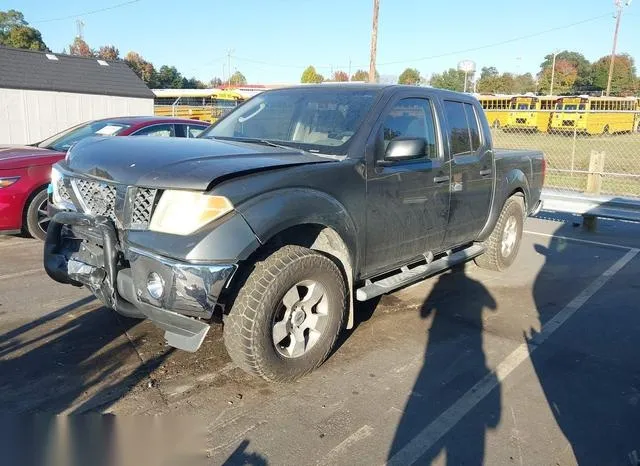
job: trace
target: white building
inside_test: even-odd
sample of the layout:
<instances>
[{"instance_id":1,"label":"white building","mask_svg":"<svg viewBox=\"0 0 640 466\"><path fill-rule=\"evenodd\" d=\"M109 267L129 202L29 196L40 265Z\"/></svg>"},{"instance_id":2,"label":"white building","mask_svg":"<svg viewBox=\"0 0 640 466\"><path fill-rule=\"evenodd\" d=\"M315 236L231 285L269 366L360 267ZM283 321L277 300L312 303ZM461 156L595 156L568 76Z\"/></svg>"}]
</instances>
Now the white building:
<instances>
[{"instance_id":1,"label":"white building","mask_svg":"<svg viewBox=\"0 0 640 466\"><path fill-rule=\"evenodd\" d=\"M141 115L153 115L153 93L123 61L106 61L97 59L9 48L0 46L0 144L28 144L37 142L74 125L99 118Z\"/></svg>"}]
</instances>

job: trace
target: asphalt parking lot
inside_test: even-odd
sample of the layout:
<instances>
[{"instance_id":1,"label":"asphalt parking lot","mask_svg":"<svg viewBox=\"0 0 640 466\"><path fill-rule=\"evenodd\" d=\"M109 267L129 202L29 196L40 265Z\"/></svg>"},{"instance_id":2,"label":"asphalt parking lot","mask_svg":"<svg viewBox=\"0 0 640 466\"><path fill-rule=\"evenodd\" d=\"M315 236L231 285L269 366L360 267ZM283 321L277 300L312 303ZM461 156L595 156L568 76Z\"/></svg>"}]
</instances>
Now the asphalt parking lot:
<instances>
[{"instance_id":1,"label":"asphalt parking lot","mask_svg":"<svg viewBox=\"0 0 640 466\"><path fill-rule=\"evenodd\" d=\"M601 220L595 233L574 225L571 217L544 213L538 218L528 220L518 260L506 274L491 273L470 265L425 281L358 308L357 328L346 333L334 355L317 371L292 385L273 385L248 376L232 365L223 348L221 325L214 326L200 351L193 354L168 349L160 331L149 323L123 318L102 307L84 290L56 284L47 278L41 266L41 242L13 237L0 237L0 410L3 414L28 412L81 413L95 411L122 414L189 414L202 419L206 428L206 451L211 464L429 464L640 464L640 251L640 224Z\"/></svg>"}]
</instances>

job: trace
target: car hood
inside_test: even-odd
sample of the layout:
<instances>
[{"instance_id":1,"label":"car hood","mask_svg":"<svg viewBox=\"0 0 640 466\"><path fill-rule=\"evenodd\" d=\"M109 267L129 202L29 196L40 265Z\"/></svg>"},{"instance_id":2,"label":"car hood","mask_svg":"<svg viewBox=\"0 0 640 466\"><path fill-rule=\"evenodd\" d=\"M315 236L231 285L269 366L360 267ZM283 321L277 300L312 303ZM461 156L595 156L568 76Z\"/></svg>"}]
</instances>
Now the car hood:
<instances>
[{"instance_id":1,"label":"car hood","mask_svg":"<svg viewBox=\"0 0 640 466\"><path fill-rule=\"evenodd\" d=\"M39 165L53 164L61 159L66 155L65 153L31 146L0 146L0 169L16 169Z\"/></svg>"},{"instance_id":2,"label":"car hood","mask_svg":"<svg viewBox=\"0 0 640 466\"><path fill-rule=\"evenodd\" d=\"M78 174L116 183L162 189L175 189L208 190L214 184L230 177L260 171L303 164L332 162L332 159L293 149L285 149L255 144L216 140L144 137L114 138L110 137L90 138L78 142L70 151L66 161L61 164L64 169Z\"/></svg>"}]
</instances>

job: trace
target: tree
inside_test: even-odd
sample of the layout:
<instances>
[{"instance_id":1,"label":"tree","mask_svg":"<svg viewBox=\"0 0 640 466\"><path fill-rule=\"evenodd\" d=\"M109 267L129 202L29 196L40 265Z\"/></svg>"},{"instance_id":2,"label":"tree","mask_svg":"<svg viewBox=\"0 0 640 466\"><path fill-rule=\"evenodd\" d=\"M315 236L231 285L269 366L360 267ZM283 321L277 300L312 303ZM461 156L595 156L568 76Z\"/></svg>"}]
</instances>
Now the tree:
<instances>
[{"instance_id":1,"label":"tree","mask_svg":"<svg viewBox=\"0 0 640 466\"><path fill-rule=\"evenodd\" d=\"M588 89L592 87L592 79L591 64L581 53L577 52L564 50L556 55L556 64L560 59L572 64L575 67L577 75L576 79L570 92L578 94L582 90ZM551 69L553 62L553 54L547 54L541 66L540 76L544 73L546 69Z\"/></svg>"},{"instance_id":2,"label":"tree","mask_svg":"<svg viewBox=\"0 0 640 466\"><path fill-rule=\"evenodd\" d=\"M620 54L615 57L611 83L611 95L624 96L634 95L638 90L636 78L636 70L633 58L627 54ZM595 62L592 67L592 72L593 86L601 90L606 90L610 65L610 56L604 56Z\"/></svg>"},{"instance_id":3,"label":"tree","mask_svg":"<svg viewBox=\"0 0 640 466\"><path fill-rule=\"evenodd\" d=\"M363 81L368 82L368 77L369 73L367 71L359 69L352 75L351 80L352 81Z\"/></svg>"},{"instance_id":4,"label":"tree","mask_svg":"<svg viewBox=\"0 0 640 466\"><path fill-rule=\"evenodd\" d=\"M175 66L170 66L164 65L157 71L156 81L156 85L160 88L166 89L170 88L174 89L178 89L182 88L183 84L183 77L178 71Z\"/></svg>"},{"instance_id":5,"label":"tree","mask_svg":"<svg viewBox=\"0 0 640 466\"><path fill-rule=\"evenodd\" d=\"M81 37L76 37L73 42L69 47L69 54L71 55L87 57L92 57L96 55L90 48L86 42Z\"/></svg>"},{"instance_id":6,"label":"tree","mask_svg":"<svg viewBox=\"0 0 640 466\"><path fill-rule=\"evenodd\" d=\"M193 77L189 79L183 77L182 84L182 88L187 89L204 89L208 86L205 83L199 80L194 77Z\"/></svg>"},{"instance_id":7,"label":"tree","mask_svg":"<svg viewBox=\"0 0 640 466\"><path fill-rule=\"evenodd\" d=\"M514 79L514 87L513 92L517 94L534 93L537 88L536 82L531 73L527 73L520 75L516 75Z\"/></svg>"},{"instance_id":8,"label":"tree","mask_svg":"<svg viewBox=\"0 0 640 466\"><path fill-rule=\"evenodd\" d=\"M115 46L111 45L106 45L101 47L100 47L97 53L97 57L104 60L119 60L119 50Z\"/></svg>"},{"instance_id":9,"label":"tree","mask_svg":"<svg viewBox=\"0 0 640 466\"><path fill-rule=\"evenodd\" d=\"M127 64L141 80L143 80L149 88L156 88L158 87L156 79L157 74L153 64L145 60L142 56L135 52L129 52L124 59Z\"/></svg>"},{"instance_id":10,"label":"tree","mask_svg":"<svg viewBox=\"0 0 640 466\"><path fill-rule=\"evenodd\" d=\"M335 82L345 82L349 81L349 77L347 73L341 70L339 70L334 72L331 80Z\"/></svg>"},{"instance_id":11,"label":"tree","mask_svg":"<svg viewBox=\"0 0 640 466\"><path fill-rule=\"evenodd\" d=\"M43 40L40 31L34 28L29 26L21 12L12 9L7 11L0 11L0 45L17 48L33 50L45 51L49 50Z\"/></svg>"},{"instance_id":12,"label":"tree","mask_svg":"<svg viewBox=\"0 0 640 466\"><path fill-rule=\"evenodd\" d=\"M577 67L570 61L562 59L556 59L555 73L552 73L552 67L546 68L538 75L539 81L538 90L543 93L549 93L552 75L554 79L554 83L553 90L554 94L570 94L574 93L574 86L578 76Z\"/></svg>"},{"instance_id":13,"label":"tree","mask_svg":"<svg viewBox=\"0 0 640 466\"><path fill-rule=\"evenodd\" d=\"M450 69L440 74L434 74L431 78L430 85L434 87L456 91L461 92L464 90L465 73L451 67Z\"/></svg>"},{"instance_id":14,"label":"tree","mask_svg":"<svg viewBox=\"0 0 640 466\"><path fill-rule=\"evenodd\" d=\"M218 77L213 77L215 78L212 78L209 84L211 88L218 88L222 86L223 84L222 79Z\"/></svg>"},{"instance_id":15,"label":"tree","mask_svg":"<svg viewBox=\"0 0 640 466\"><path fill-rule=\"evenodd\" d=\"M246 77L239 71L235 71L231 76L229 80L229 84L232 85L246 85L247 83Z\"/></svg>"},{"instance_id":16,"label":"tree","mask_svg":"<svg viewBox=\"0 0 640 466\"><path fill-rule=\"evenodd\" d=\"M301 83L320 83L324 81L324 77L316 71L315 67L309 66L303 71L301 78Z\"/></svg>"},{"instance_id":17,"label":"tree","mask_svg":"<svg viewBox=\"0 0 640 466\"><path fill-rule=\"evenodd\" d=\"M398 79L398 83L401 84L416 85L421 82L421 78L420 74L418 70L414 68L406 68L400 75Z\"/></svg>"}]
</instances>

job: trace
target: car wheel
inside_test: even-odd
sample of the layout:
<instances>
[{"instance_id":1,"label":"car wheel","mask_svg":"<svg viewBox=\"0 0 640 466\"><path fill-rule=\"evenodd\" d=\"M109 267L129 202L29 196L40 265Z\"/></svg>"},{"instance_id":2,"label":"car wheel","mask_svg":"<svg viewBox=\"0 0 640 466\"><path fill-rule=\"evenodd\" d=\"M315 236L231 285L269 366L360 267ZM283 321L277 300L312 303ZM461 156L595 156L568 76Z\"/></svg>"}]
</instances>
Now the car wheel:
<instances>
[{"instance_id":1,"label":"car wheel","mask_svg":"<svg viewBox=\"0 0 640 466\"><path fill-rule=\"evenodd\" d=\"M31 199L26 210L25 217L25 222L24 233L34 238L44 241L49 223L50 219L47 210L48 194L46 189L42 189Z\"/></svg>"},{"instance_id":2,"label":"car wheel","mask_svg":"<svg viewBox=\"0 0 640 466\"><path fill-rule=\"evenodd\" d=\"M289 245L281 248L256 263L241 287L224 322L224 339L227 350L233 361L242 369L270 381L279 382L289 382L301 377L321 365L333 349L344 322L347 298L345 282L340 269L331 259L315 251L302 247Z\"/></svg>"},{"instance_id":3,"label":"car wheel","mask_svg":"<svg viewBox=\"0 0 640 466\"><path fill-rule=\"evenodd\" d=\"M514 261L518 253L521 241L525 216L524 211L524 198L520 195L514 195L507 199L504 205L501 213L491 234L488 239L483 242L486 251L475 259L476 264L483 268L498 271L502 271L508 268Z\"/></svg>"}]
</instances>

